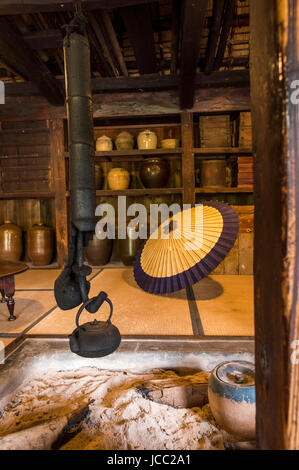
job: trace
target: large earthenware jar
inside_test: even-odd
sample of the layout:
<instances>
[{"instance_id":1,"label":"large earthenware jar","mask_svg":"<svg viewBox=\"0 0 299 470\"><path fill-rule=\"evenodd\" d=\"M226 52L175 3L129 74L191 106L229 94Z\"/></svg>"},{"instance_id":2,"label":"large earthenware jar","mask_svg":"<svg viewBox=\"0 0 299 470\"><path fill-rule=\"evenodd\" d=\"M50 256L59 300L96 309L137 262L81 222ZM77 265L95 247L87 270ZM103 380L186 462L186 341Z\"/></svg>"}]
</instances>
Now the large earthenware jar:
<instances>
[{"instance_id":1,"label":"large earthenware jar","mask_svg":"<svg viewBox=\"0 0 299 470\"><path fill-rule=\"evenodd\" d=\"M95 165L95 178L96 190L101 190L103 185L104 178L103 171L100 165Z\"/></svg>"},{"instance_id":2,"label":"large earthenware jar","mask_svg":"<svg viewBox=\"0 0 299 470\"><path fill-rule=\"evenodd\" d=\"M209 402L211 410L218 424L229 433L241 440L254 440L255 436L255 416L256 412L255 385L255 373L254 364L246 361L230 361L219 364L212 372L209 379L208 392Z\"/></svg>"},{"instance_id":3,"label":"large earthenware jar","mask_svg":"<svg viewBox=\"0 0 299 470\"><path fill-rule=\"evenodd\" d=\"M119 133L115 141L116 149L119 150L128 150L133 149L134 144L134 140L132 135L129 132L125 131L121 131L123 132Z\"/></svg>"},{"instance_id":4,"label":"large earthenware jar","mask_svg":"<svg viewBox=\"0 0 299 470\"><path fill-rule=\"evenodd\" d=\"M143 150L150 149L156 149L157 147L157 135L153 132L147 129L147 130L140 132L137 139L138 149L145 149Z\"/></svg>"},{"instance_id":5,"label":"large earthenware jar","mask_svg":"<svg viewBox=\"0 0 299 470\"><path fill-rule=\"evenodd\" d=\"M97 238L95 234L92 240L89 241L88 246L84 250L84 254L85 258L89 265L96 266L101 266L107 264L109 261L111 256L113 244L113 240L106 238L102 240Z\"/></svg>"},{"instance_id":6,"label":"large earthenware jar","mask_svg":"<svg viewBox=\"0 0 299 470\"><path fill-rule=\"evenodd\" d=\"M135 228L131 228L127 227L127 237L124 239L119 239L119 252L121 260L125 266L130 266L134 264L138 253L141 247L145 240L140 238L134 239L131 238L131 234L135 231Z\"/></svg>"},{"instance_id":7,"label":"large earthenware jar","mask_svg":"<svg viewBox=\"0 0 299 470\"><path fill-rule=\"evenodd\" d=\"M52 259L53 255L54 248L53 237L53 231L51 228L39 223L28 230L27 235L27 252L29 257L35 266L42 266L49 265Z\"/></svg>"},{"instance_id":8,"label":"large earthenware jar","mask_svg":"<svg viewBox=\"0 0 299 470\"><path fill-rule=\"evenodd\" d=\"M160 188L164 187L167 183L169 177L170 169L168 161L157 158L148 158L143 161L140 166L139 173L140 178L143 184L147 188Z\"/></svg>"},{"instance_id":9,"label":"large earthenware jar","mask_svg":"<svg viewBox=\"0 0 299 470\"><path fill-rule=\"evenodd\" d=\"M0 228L0 260L19 261L22 253L22 230L17 226L13 224L7 219Z\"/></svg>"},{"instance_id":10,"label":"large earthenware jar","mask_svg":"<svg viewBox=\"0 0 299 470\"><path fill-rule=\"evenodd\" d=\"M122 168L114 168L109 171L108 176L108 184L110 189L113 190L124 190L128 189L130 182L130 175L128 171L126 169Z\"/></svg>"},{"instance_id":11,"label":"large earthenware jar","mask_svg":"<svg viewBox=\"0 0 299 470\"><path fill-rule=\"evenodd\" d=\"M111 151L113 148L113 143L110 137L104 135L96 139L96 151Z\"/></svg>"}]
</instances>

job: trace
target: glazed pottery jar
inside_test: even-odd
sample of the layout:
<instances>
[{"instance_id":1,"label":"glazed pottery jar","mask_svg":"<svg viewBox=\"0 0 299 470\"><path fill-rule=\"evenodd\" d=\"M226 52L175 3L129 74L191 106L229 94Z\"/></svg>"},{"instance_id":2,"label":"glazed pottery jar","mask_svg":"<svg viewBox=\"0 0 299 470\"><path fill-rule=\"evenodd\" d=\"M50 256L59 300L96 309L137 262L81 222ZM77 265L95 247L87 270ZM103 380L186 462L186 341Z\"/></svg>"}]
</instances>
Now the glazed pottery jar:
<instances>
[{"instance_id":1,"label":"glazed pottery jar","mask_svg":"<svg viewBox=\"0 0 299 470\"><path fill-rule=\"evenodd\" d=\"M13 224L7 219L0 228L0 260L19 261L22 253L22 230L17 226Z\"/></svg>"},{"instance_id":2,"label":"glazed pottery jar","mask_svg":"<svg viewBox=\"0 0 299 470\"><path fill-rule=\"evenodd\" d=\"M104 135L96 139L96 151L111 151L113 147L113 144L111 139L110 138L110 137Z\"/></svg>"},{"instance_id":3,"label":"glazed pottery jar","mask_svg":"<svg viewBox=\"0 0 299 470\"><path fill-rule=\"evenodd\" d=\"M118 240L119 246L119 252L121 260L125 266L130 266L134 264L138 253L142 246L145 241L146 240L138 238L133 240L130 235L135 231L139 231L133 227L127 227L127 238ZM127 225L129 221L128 219Z\"/></svg>"},{"instance_id":4,"label":"glazed pottery jar","mask_svg":"<svg viewBox=\"0 0 299 470\"><path fill-rule=\"evenodd\" d=\"M122 131L124 132L119 133L115 141L116 149L119 150L128 150L133 149L134 144L134 140L132 135L128 132L126 131Z\"/></svg>"},{"instance_id":5,"label":"glazed pottery jar","mask_svg":"<svg viewBox=\"0 0 299 470\"><path fill-rule=\"evenodd\" d=\"M124 190L128 189L130 182L130 175L128 171L126 169L122 168L114 168L109 171L108 176L108 180L109 188L112 190Z\"/></svg>"},{"instance_id":6,"label":"glazed pottery jar","mask_svg":"<svg viewBox=\"0 0 299 470\"><path fill-rule=\"evenodd\" d=\"M137 139L138 147L138 149L142 150L151 149L156 149L157 147L157 135L153 132L149 130L145 130L141 132L140 132Z\"/></svg>"},{"instance_id":7,"label":"glazed pottery jar","mask_svg":"<svg viewBox=\"0 0 299 470\"><path fill-rule=\"evenodd\" d=\"M161 142L161 148L167 148L171 149L179 147L179 140L174 138L169 138L167 139L163 139Z\"/></svg>"},{"instance_id":8,"label":"glazed pottery jar","mask_svg":"<svg viewBox=\"0 0 299 470\"><path fill-rule=\"evenodd\" d=\"M102 189L103 183L104 178L102 169L100 165L95 165L95 180L96 190L98 190Z\"/></svg>"},{"instance_id":9,"label":"glazed pottery jar","mask_svg":"<svg viewBox=\"0 0 299 470\"><path fill-rule=\"evenodd\" d=\"M51 228L39 223L30 228L27 233L27 252L29 257L35 266L42 266L49 265L52 259L53 255L54 246L53 241L53 231Z\"/></svg>"},{"instance_id":10,"label":"glazed pottery jar","mask_svg":"<svg viewBox=\"0 0 299 470\"><path fill-rule=\"evenodd\" d=\"M103 239L99 239L94 235L92 240L89 241L88 246L84 248L84 255L86 260L90 265L95 266L100 266L104 265L108 263L110 259L113 245L113 240L107 238Z\"/></svg>"},{"instance_id":11,"label":"glazed pottery jar","mask_svg":"<svg viewBox=\"0 0 299 470\"><path fill-rule=\"evenodd\" d=\"M231 361L219 364L212 372L209 379L208 390L209 403L212 412L218 424L229 433L241 440L254 440L255 436L255 416L256 412L255 397L255 371L254 364L246 361Z\"/></svg>"},{"instance_id":12,"label":"glazed pottery jar","mask_svg":"<svg viewBox=\"0 0 299 470\"><path fill-rule=\"evenodd\" d=\"M139 175L141 180L143 184L146 188L160 188L164 187L167 183L169 176L170 169L168 161L163 159L155 158L147 158L141 163L139 171Z\"/></svg>"}]
</instances>

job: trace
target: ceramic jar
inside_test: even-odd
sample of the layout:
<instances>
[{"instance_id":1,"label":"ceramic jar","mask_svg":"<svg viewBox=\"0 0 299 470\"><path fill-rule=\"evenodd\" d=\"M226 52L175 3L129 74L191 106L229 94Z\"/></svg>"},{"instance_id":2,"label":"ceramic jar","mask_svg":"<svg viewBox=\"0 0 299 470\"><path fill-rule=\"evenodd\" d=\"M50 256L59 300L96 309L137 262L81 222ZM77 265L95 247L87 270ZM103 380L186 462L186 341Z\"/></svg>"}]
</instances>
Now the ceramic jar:
<instances>
[{"instance_id":1,"label":"ceramic jar","mask_svg":"<svg viewBox=\"0 0 299 470\"><path fill-rule=\"evenodd\" d=\"M113 144L111 139L110 138L110 137L104 135L96 139L96 151L111 151L113 148Z\"/></svg>"},{"instance_id":2,"label":"ceramic jar","mask_svg":"<svg viewBox=\"0 0 299 470\"><path fill-rule=\"evenodd\" d=\"M109 261L111 256L113 244L113 240L106 238L102 240L97 238L95 234L92 240L89 241L88 245L84 249L84 255L86 260L90 265L95 266L101 266L107 264Z\"/></svg>"},{"instance_id":3,"label":"ceramic jar","mask_svg":"<svg viewBox=\"0 0 299 470\"><path fill-rule=\"evenodd\" d=\"M122 131L124 132L119 133L115 141L116 149L119 150L128 150L133 149L134 143L134 139L132 135L128 132L126 131Z\"/></svg>"},{"instance_id":4,"label":"ceramic jar","mask_svg":"<svg viewBox=\"0 0 299 470\"><path fill-rule=\"evenodd\" d=\"M127 238L118 240L119 246L119 252L121 260L125 266L130 266L134 264L138 253L142 246L145 241L146 240L138 238L133 240L129 235L135 231L135 227L127 227Z\"/></svg>"},{"instance_id":5,"label":"ceramic jar","mask_svg":"<svg viewBox=\"0 0 299 470\"><path fill-rule=\"evenodd\" d=\"M139 133L137 140L138 148L138 149L142 150L151 149L156 149L157 147L157 135L153 132L147 129Z\"/></svg>"},{"instance_id":6,"label":"ceramic jar","mask_svg":"<svg viewBox=\"0 0 299 470\"><path fill-rule=\"evenodd\" d=\"M114 168L109 171L107 178L108 178L108 184L110 189L113 190L124 190L128 189L130 182L130 175L128 171L126 169L122 168Z\"/></svg>"},{"instance_id":7,"label":"ceramic jar","mask_svg":"<svg viewBox=\"0 0 299 470\"><path fill-rule=\"evenodd\" d=\"M35 266L42 266L49 265L52 259L53 255L54 248L53 235L53 231L51 228L39 223L30 228L27 233L27 252L30 259Z\"/></svg>"},{"instance_id":8,"label":"ceramic jar","mask_svg":"<svg viewBox=\"0 0 299 470\"><path fill-rule=\"evenodd\" d=\"M22 251L22 230L17 226L13 224L7 219L0 228L0 260L19 261L21 257Z\"/></svg>"},{"instance_id":9,"label":"ceramic jar","mask_svg":"<svg viewBox=\"0 0 299 470\"><path fill-rule=\"evenodd\" d=\"M172 149L179 147L179 140L174 138L169 138L167 139L163 139L161 142L161 148L165 148Z\"/></svg>"},{"instance_id":10,"label":"ceramic jar","mask_svg":"<svg viewBox=\"0 0 299 470\"><path fill-rule=\"evenodd\" d=\"M168 161L163 159L155 158L147 158L141 163L139 171L139 175L141 180L143 184L146 188L161 188L166 185L169 178L170 168Z\"/></svg>"},{"instance_id":11,"label":"ceramic jar","mask_svg":"<svg viewBox=\"0 0 299 470\"><path fill-rule=\"evenodd\" d=\"M103 185L104 178L103 173L103 171L100 165L95 165L95 182L96 190L101 190Z\"/></svg>"},{"instance_id":12,"label":"ceramic jar","mask_svg":"<svg viewBox=\"0 0 299 470\"><path fill-rule=\"evenodd\" d=\"M255 371L254 364L246 361L231 361L219 364L212 372L209 379L208 390L209 403L212 412L218 424L225 430L234 436L241 440L255 440L255 422L256 406L255 401Z\"/></svg>"}]
</instances>

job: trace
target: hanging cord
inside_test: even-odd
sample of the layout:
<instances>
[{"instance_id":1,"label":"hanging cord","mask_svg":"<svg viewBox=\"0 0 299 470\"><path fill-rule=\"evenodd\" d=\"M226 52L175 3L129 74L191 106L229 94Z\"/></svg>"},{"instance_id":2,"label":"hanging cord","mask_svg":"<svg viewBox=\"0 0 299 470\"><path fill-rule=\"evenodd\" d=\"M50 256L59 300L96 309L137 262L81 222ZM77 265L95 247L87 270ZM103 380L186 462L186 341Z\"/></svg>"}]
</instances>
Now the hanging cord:
<instances>
[{"instance_id":1,"label":"hanging cord","mask_svg":"<svg viewBox=\"0 0 299 470\"><path fill-rule=\"evenodd\" d=\"M66 31L66 36L68 40L69 41L70 34L75 33L82 34L80 35L86 36L86 30L87 20L83 12L82 7L82 1L80 0L76 0L74 4L74 16L70 23L62 26ZM69 47L69 43L67 44Z\"/></svg>"}]
</instances>

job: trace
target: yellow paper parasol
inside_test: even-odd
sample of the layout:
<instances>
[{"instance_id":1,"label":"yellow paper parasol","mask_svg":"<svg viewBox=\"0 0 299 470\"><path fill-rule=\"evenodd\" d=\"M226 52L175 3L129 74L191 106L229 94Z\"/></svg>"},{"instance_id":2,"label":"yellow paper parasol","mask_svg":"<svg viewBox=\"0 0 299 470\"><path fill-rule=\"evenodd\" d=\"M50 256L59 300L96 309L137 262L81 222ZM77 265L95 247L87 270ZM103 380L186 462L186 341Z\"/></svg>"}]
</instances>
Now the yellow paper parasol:
<instances>
[{"instance_id":1,"label":"yellow paper parasol","mask_svg":"<svg viewBox=\"0 0 299 470\"><path fill-rule=\"evenodd\" d=\"M144 290L151 293L168 293L180 290L197 282L210 273L221 263L233 246L237 237L239 226L238 215L231 207L224 203L213 201L209 201L178 213L164 221L157 229L152 232L149 238L144 244L137 257L134 268L134 275L137 283Z\"/></svg>"}]
</instances>

